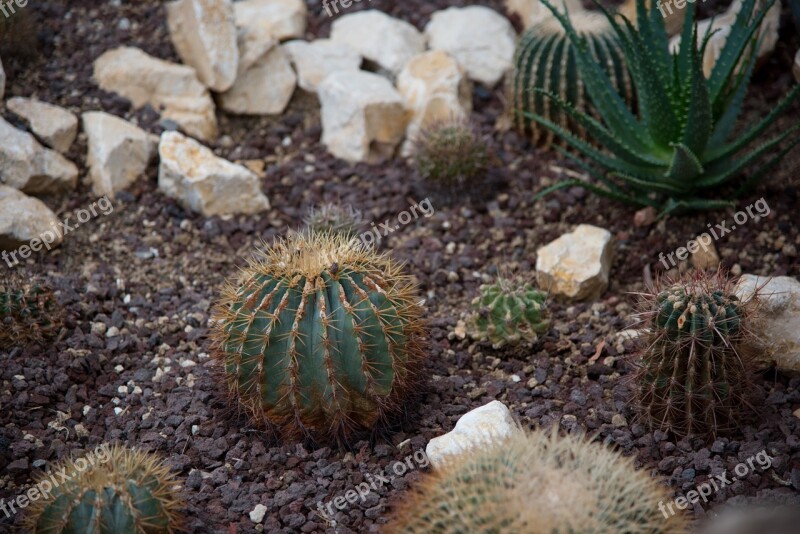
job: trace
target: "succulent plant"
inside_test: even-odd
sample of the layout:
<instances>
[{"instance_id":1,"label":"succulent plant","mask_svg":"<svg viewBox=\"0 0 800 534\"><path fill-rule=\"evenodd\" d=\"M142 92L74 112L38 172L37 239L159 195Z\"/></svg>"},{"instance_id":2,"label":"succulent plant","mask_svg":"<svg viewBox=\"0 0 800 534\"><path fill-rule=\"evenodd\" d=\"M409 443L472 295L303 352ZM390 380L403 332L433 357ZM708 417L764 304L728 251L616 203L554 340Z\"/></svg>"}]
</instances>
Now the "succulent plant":
<instances>
[{"instance_id":1,"label":"succulent plant","mask_svg":"<svg viewBox=\"0 0 800 534\"><path fill-rule=\"evenodd\" d=\"M733 293L732 285L721 272L711 276L703 272L695 272L661 290L645 295L644 300L647 311L643 314L648 330L639 359L639 368L636 378L639 408L652 426L680 437L688 435L707 437L730 431L752 411L747 399L751 391L749 378L753 373L751 358L743 351L737 350L749 334L747 326L748 310Z\"/></svg>"},{"instance_id":2,"label":"succulent plant","mask_svg":"<svg viewBox=\"0 0 800 534\"><path fill-rule=\"evenodd\" d=\"M513 61L514 69L509 77L507 86L509 109L515 128L523 133L530 133L532 142L537 145L550 146L556 136L553 131L542 127L530 117L534 114L544 117L553 123L581 137L585 137L585 130L579 122L571 118L567 112L552 103L542 91L547 91L558 96L581 111L594 114L576 58L576 52L561 24L556 19L548 19L533 26L524 33L519 42ZM583 37L593 58L603 67L615 89L629 103L633 98L633 90L620 42L606 18L600 13L577 10L569 15L577 33Z\"/></svg>"},{"instance_id":3,"label":"succulent plant","mask_svg":"<svg viewBox=\"0 0 800 534\"><path fill-rule=\"evenodd\" d=\"M82 533L109 534L170 534L180 531L180 501L177 494L175 478L157 456L140 451L119 446L103 445L107 454L61 462L52 472L64 472L70 478L53 485L48 474L40 475L36 486L44 497L32 502L26 518L26 530L35 534L73 534ZM46 486L52 489L44 496Z\"/></svg>"},{"instance_id":4,"label":"succulent plant","mask_svg":"<svg viewBox=\"0 0 800 534\"><path fill-rule=\"evenodd\" d=\"M531 283L517 278L499 277L494 283L482 285L480 289L480 295L471 302L474 312L471 323L473 328L472 336L477 339L490 341L495 349L506 345L531 344L538 339L538 334L545 332L549 324L546 306L546 294L534 288Z\"/></svg>"},{"instance_id":5,"label":"succulent plant","mask_svg":"<svg viewBox=\"0 0 800 534\"><path fill-rule=\"evenodd\" d=\"M345 207L337 203L327 203L317 207L312 207L304 220L307 228L316 232L325 232L340 233L351 237L355 237L362 231L364 224L361 213L349 205Z\"/></svg>"},{"instance_id":6,"label":"succulent plant","mask_svg":"<svg viewBox=\"0 0 800 534\"><path fill-rule=\"evenodd\" d=\"M56 335L60 330L63 320L63 313L50 289L38 283L27 284L20 282L17 277L12 277L9 281L0 283L0 350L17 343L23 346L34 343L39 343Z\"/></svg>"},{"instance_id":7,"label":"succulent plant","mask_svg":"<svg viewBox=\"0 0 800 534\"><path fill-rule=\"evenodd\" d=\"M414 143L414 158L417 171L424 181L426 187L432 191L450 195L463 194L475 189L482 189L486 182L490 161L490 156L487 146L472 130L465 122L455 120L453 121L436 123L422 129Z\"/></svg>"},{"instance_id":8,"label":"succulent plant","mask_svg":"<svg viewBox=\"0 0 800 534\"><path fill-rule=\"evenodd\" d=\"M422 309L413 283L387 255L377 253L357 241L339 234L301 233L279 240L253 260L235 283L226 288L215 315L215 357L221 362L231 394L259 421L270 423L286 438L310 437L317 441L345 442L353 435L373 428L390 416L400 413L418 381L423 352L424 327L421 321Z\"/></svg>"},{"instance_id":9,"label":"succulent plant","mask_svg":"<svg viewBox=\"0 0 800 534\"><path fill-rule=\"evenodd\" d=\"M411 495L400 504L386 530L390 534L512 533L525 534L598 534L622 532L645 532L654 534L685 533L686 519L678 513L666 519L657 506L660 501L668 501L667 491L645 473L634 469L632 461L604 447L577 436L559 437L555 431L527 433L520 431L487 447L475 448L454 457L423 479Z\"/></svg>"},{"instance_id":10,"label":"succulent plant","mask_svg":"<svg viewBox=\"0 0 800 534\"><path fill-rule=\"evenodd\" d=\"M541 0L561 22L573 47L587 91L602 121L597 121L554 93L545 93L551 104L564 111L583 128L605 150L599 150L545 116L531 113L530 117L560 136L588 162L562 149L563 153L598 181L567 180L540 191L538 198L558 188L579 185L595 193L633 205L654 207L661 210L662 216L670 212L730 207L734 199L751 190L799 140L799 123L747 153L746 148L774 122L800 94L800 85L796 87L764 117L748 128L737 128L737 122L756 59L754 36L773 0L753 15L754 0L745 0L709 78L703 76L700 59L704 54L710 34L703 35L699 46L693 5L687 6L679 53L671 53L662 15L654 4L647 13L643 0L637 0L638 31L626 19L622 25L607 11L603 11L621 42L636 91L638 118L628 106L605 71L592 54L588 41L579 35L570 18L561 14L546 0ZM785 140L787 145L764 161L765 157ZM753 165L759 166L745 178L740 179L742 172ZM737 185L721 199L720 187ZM744 56L746 66L737 74L737 66Z\"/></svg>"}]
</instances>

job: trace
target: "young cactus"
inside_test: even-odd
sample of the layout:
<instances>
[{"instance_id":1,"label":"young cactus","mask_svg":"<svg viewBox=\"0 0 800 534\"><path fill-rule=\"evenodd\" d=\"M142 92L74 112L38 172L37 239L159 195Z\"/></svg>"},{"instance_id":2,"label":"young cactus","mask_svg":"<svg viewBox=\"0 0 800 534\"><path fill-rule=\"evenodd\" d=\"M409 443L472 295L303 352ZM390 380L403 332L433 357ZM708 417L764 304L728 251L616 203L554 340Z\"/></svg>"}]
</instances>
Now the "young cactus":
<instances>
[{"instance_id":1,"label":"young cactus","mask_svg":"<svg viewBox=\"0 0 800 534\"><path fill-rule=\"evenodd\" d=\"M549 325L547 317L546 294L534 288L532 284L524 280L500 277L494 283L482 285L480 289L480 295L471 302L474 312L472 319L473 328L472 337L481 340L488 340L494 348L500 348L507 344L513 346L522 344L531 345L538 339L538 335L546 331Z\"/></svg>"},{"instance_id":2,"label":"young cactus","mask_svg":"<svg viewBox=\"0 0 800 534\"><path fill-rule=\"evenodd\" d=\"M750 389L749 378L753 372L751 360L744 352L736 350L747 335L747 310L734 294L730 282L720 273L712 277L704 273L694 273L665 289L645 296L647 311L644 315L649 327L645 346L640 354L640 368L636 377L640 408L653 426L679 437L690 435L709 437L732 430L748 413L750 406L747 400Z\"/></svg>"},{"instance_id":3,"label":"young cactus","mask_svg":"<svg viewBox=\"0 0 800 534\"><path fill-rule=\"evenodd\" d=\"M310 230L316 232L323 232L339 233L351 237L355 237L363 230L364 224L361 213L348 204L346 208L338 203L328 203L320 206L311 208L304 220L306 227Z\"/></svg>"},{"instance_id":4,"label":"young cactus","mask_svg":"<svg viewBox=\"0 0 800 534\"><path fill-rule=\"evenodd\" d=\"M638 532L656 534L686 533L686 519L679 513L666 518L659 510L659 502L669 501L667 491L644 472L634 470L633 461L602 446L574 436L559 437L555 431L527 433L521 431L490 446L475 448L449 459L432 474L426 476L416 490L402 502L385 531L390 534L444 534L481 533L556 534Z\"/></svg>"},{"instance_id":5,"label":"young cactus","mask_svg":"<svg viewBox=\"0 0 800 534\"><path fill-rule=\"evenodd\" d=\"M56 335L59 331L63 322L63 313L50 289L37 283L25 285L14 278L12 281L0 284L0 351L16 344L24 346L35 343L39 343Z\"/></svg>"},{"instance_id":6,"label":"young cactus","mask_svg":"<svg viewBox=\"0 0 800 534\"><path fill-rule=\"evenodd\" d=\"M389 257L366 248L358 241L339 234L292 234L266 250L244 270L237 282L225 289L215 315L215 358L222 363L231 394L258 420L273 424L285 438L310 437L319 442L333 441L346 442L352 435L366 431L404 409L408 395L415 391L423 354L422 310L412 282Z\"/></svg>"},{"instance_id":7,"label":"young cactus","mask_svg":"<svg viewBox=\"0 0 800 534\"><path fill-rule=\"evenodd\" d=\"M175 478L157 456L124 447L103 445L103 454L75 460L66 460L51 472L65 472L71 478L56 485L51 484L51 478L45 474L38 478L36 486L42 497L31 504L26 520L26 531L36 534L76 534L81 533L108 534L171 534L180 531L180 501L177 494Z\"/></svg>"}]
</instances>

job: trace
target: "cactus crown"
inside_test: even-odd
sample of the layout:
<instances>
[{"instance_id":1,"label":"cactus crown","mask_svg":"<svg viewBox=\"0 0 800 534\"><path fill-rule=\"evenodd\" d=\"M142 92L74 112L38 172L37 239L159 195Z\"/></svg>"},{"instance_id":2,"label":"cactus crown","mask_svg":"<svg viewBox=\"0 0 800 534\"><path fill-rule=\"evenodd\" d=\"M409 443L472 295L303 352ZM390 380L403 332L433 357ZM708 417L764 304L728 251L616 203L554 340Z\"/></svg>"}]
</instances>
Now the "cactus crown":
<instances>
[{"instance_id":1,"label":"cactus crown","mask_svg":"<svg viewBox=\"0 0 800 534\"><path fill-rule=\"evenodd\" d=\"M0 349L15 343L23 345L40 342L57 334L63 321L63 312L59 307L50 288L37 283L24 284L14 279L11 283L0 285Z\"/></svg>"},{"instance_id":2,"label":"cactus crown","mask_svg":"<svg viewBox=\"0 0 800 534\"><path fill-rule=\"evenodd\" d=\"M422 311L410 278L384 254L379 254L340 234L292 234L285 240L279 240L250 263L236 282L226 288L215 313L215 357L222 363L230 391L253 416L277 427L285 438L310 437L318 441L347 441L352 434L370 429L390 416L401 412L404 398L414 390L422 357Z\"/></svg>"},{"instance_id":3,"label":"cactus crown","mask_svg":"<svg viewBox=\"0 0 800 534\"><path fill-rule=\"evenodd\" d=\"M432 474L426 476L409 498L402 502L386 532L409 534L452 534L468 532L511 532L525 534L556 534L626 532L676 533L685 531L685 519L679 514L666 519L659 511L658 502L668 499L666 491L645 473L634 470L632 461L604 447L575 436L560 437L554 432L519 432L486 448L475 449L451 458Z\"/></svg>"},{"instance_id":4,"label":"cactus crown","mask_svg":"<svg viewBox=\"0 0 800 534\"><path fill-rule=\"evenodd\" d=\"M750 334L747 328L747 309L733 293L732 285L721 272L714 276L700 272L687 276L663 290L645 295L644 302L647 309L643 315L649 327L645 345L639 355L641 367L637 376L640 406L653 425L678 436L690 435L711 436L729 431L748 413L749 378L752 373L750 358L737 349Z\"/></svg>"},{"instance_id":5,"label":"cactus crown","mask_svg":"<svg viewBox=\"0 0 800 534\"><path fill-rule=\"evenodd\" d=\"M144 452L119 446L109 448L102 463L99 458L71 460L64 461L54 469L56 473L62 471L72 478L54 487L51 493L32 503L26 518L26 528L35 534L46 533L73 534L91 532L99 534L171 534L180 531L180 503L175 486L176 482L168 467L162 464L158 457ZM37 481L38 487L43 488L49 477L44 473Z\"/></svg>"},{"instance_id":6,"label":"cactus crown","mask_svg":"<svg viewBox=\"0 0 800 534\"><path fill-rule=\"evenodd\" d=\"M340 233L351 237L357 236L364 226L364 222L362 218L362 214L350 205L345 207L337 203L327 203L317 207L313 207L309 210L308 215L304 218L304 222L309 230L316 232L323 232Z\"/></svg>"},{"instance_id":7,"label":"cactus crown","mask_svg":"<svg viewBox=\"0 0 800 534\"><path fill-rule=\"evenodd\" d=\"M480 339L488 339L496 349L506 344L515 345L522 343L530 345L538 339L538 334L545 332L550 324L547 319L546 294L534 288L532 284L519 278L499 277L494 283L482 285L480 289L480 295L472 301L473 312L473 337Z\"/></svg>"},{"instance_id":8,"label":"cactus crown","mask_svg":"<svg viewBox=\"0 0 800 534\"><path fill-rule=\"evenodd\" d=\"M485 180L490 161L489 152L485 143L479 139L468 125L460 121L448 121L434 124L422 129L415 143L415 160L417 171L431 189L453 194L465 192L463 188L477 186Z\"/></svg>"}]
</instances>

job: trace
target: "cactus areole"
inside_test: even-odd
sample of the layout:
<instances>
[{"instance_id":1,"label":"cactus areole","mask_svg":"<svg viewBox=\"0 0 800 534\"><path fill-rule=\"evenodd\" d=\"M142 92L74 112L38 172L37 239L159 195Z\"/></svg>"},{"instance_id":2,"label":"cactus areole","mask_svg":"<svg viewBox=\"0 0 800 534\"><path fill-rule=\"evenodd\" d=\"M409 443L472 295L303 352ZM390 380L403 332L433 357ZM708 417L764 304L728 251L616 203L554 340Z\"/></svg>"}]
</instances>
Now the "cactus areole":
<instances>
[{"instance_id":1,"label":"cactus areole","mask_svg":"<svg viewBox=\"0 0 800 534\"><path fill-rule=\"evenodd\" d=\"M402 409L404 400L418 379L417 370L422 357L422 310L410 279L385 255L377 254L343 235L311 233L293 235L264 250L242 273L238 281L224 289L222 302L217 308L215 330L215 357L222 363L230 391L254 417L275 425L285 438L310 437L318 441L345 441L356 432L368 430Z\"/></svg>"}]
</instances>

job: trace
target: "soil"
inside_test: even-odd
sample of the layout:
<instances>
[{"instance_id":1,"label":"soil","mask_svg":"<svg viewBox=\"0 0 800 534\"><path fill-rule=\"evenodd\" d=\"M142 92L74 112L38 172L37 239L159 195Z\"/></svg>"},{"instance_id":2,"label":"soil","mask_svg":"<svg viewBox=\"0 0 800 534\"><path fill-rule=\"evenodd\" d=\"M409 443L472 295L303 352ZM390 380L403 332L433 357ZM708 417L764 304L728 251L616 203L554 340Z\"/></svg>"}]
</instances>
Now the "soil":
<instances>
[{"instance_id":1,"label":"soil","mask_svg":"<svg viewBox=\"0 0 800 534\"><path fill-rule=\"evenodd\" d=\"M287 112L279 117L239 118L220 113L221 137L210 145L218 155L235 161L260 160L266 164L262 185L274 208L262 216L207 218L186 211L157 190L155 162L131 190L119 195L112 212L83 224L57 249L32 258L16 273L45 280L55 288L67 319L58 339L44 346L0 351L0 498L21 494L34 472L63 457L90 451L101 442L116 441L159 452L182 480L187 532L375 532L387 521L393 504L427 469L416 464L401 476L394 474L396 464L451 428L462 414L495 399L504 402L524 427L547 427L557 423L568 432L584 431L635 460L638 467L662 478L680 495L765 449L774 459L770 470L750 473L694 506L691 515L702 520L716 505L758 498L800 503L800 380L769 370L755 377L763 399L758 420L730 438L675 441L637 421L629 386L631 344L617 334L634 324L634 292L644 290L646 268L656 275L663 270L657 259L724 219L731 220L734 210L673 217L644 228L632 225L634 210L573 188L532 203L533 192L553 183L569 165L552 153L534 149L522 135L493 129L503 109L503 88L475 90L473 122L501 163L508 183L481 202L436 199L434 216L416 218L379 243L416 276L428 310L430 341L426 390L400 427L344 449L281 442L231 409L209 358L208 317L220 287L259 245L300 226L308 207L327 200L351 204L377 225L418 203L412 168L400 158L381 165L351 165L330 156L322 145L317 99L298 91ZM29 96L61 105L77 113L100 109L126 118L159 135L159 116L151 109L133 110L125 100L99 90L92 80L92 61L107 49L130 44L167 60L179 61L168 36L162 2L36 1L40 51L31 57L2 58L9 78L7 96ZM552 328L533 349L496 350L458 335L478 286L500 269L532 276L537 249L582 222L610 229L618 246L609 290L595 303L551 302ZM798 207L800 151L795 151L738 209L765 198L770 215L749 221L716 243L723 265L737 274L800 275ZM754 78L743 121L749 123L766 113L794 83L789 69L800 40L786 8L778 48ZM384 10L422 28L435 10L468 2L436 0L376 1L354 5L348 12L368 7ZM328 524L314 510L378 474L391 480L337 514ZM44 199L61 219L95 201L85 179L74 194ZM316 2L310 9L307 38L324 37L332 22ZM68 155L85 172L86 139L82 134ZM799 121L800 105L795 104L772 130L782 131ZM259 503L267 508L262 524L257 525L247 516ZM20 513L8 520L0 513L0 531L9 531L22 520ZM706 14L719 4L710 0L700 6ZM501 1L477 2L502 11Z\"/></svg>"}]
</instances>

